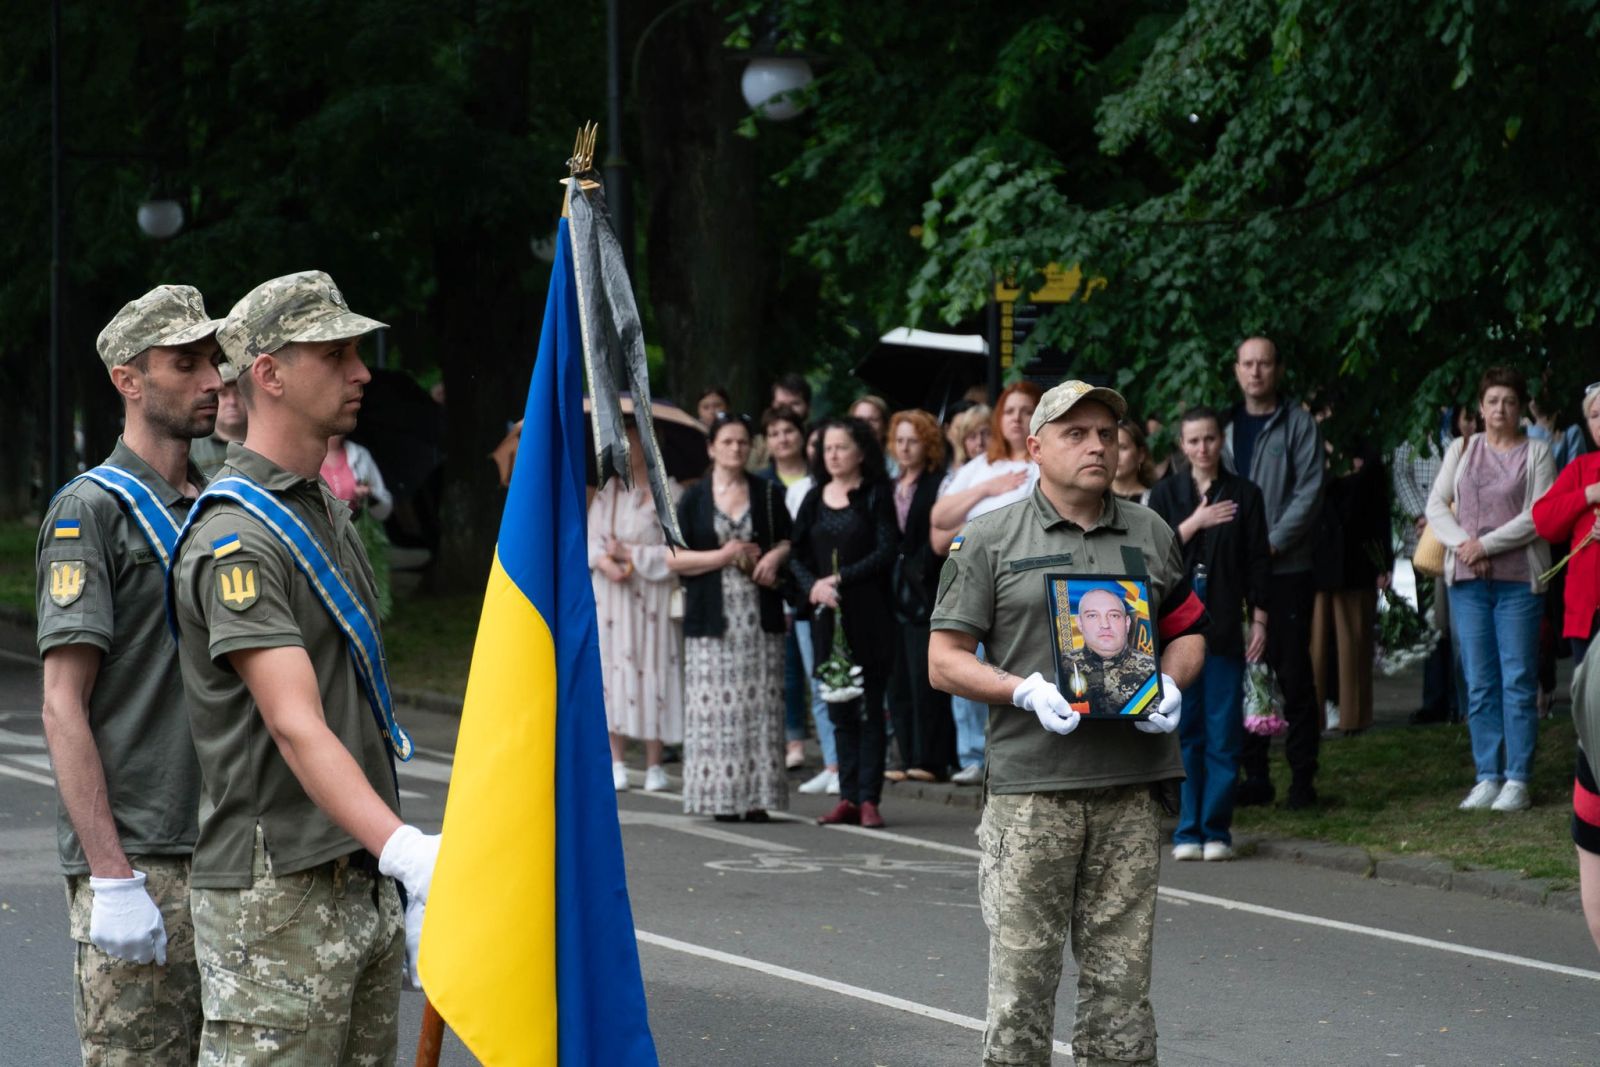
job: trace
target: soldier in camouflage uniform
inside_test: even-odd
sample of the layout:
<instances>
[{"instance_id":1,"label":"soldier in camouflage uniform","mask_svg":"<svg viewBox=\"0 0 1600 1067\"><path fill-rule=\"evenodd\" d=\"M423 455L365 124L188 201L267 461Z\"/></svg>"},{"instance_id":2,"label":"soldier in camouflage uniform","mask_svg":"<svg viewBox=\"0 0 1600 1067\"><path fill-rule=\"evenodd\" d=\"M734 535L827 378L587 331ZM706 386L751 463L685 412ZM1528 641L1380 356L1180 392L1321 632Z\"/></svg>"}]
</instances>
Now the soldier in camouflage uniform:
<instances>
[{"instance_id":1,"label":"soldier in camouflage uniform","mask_svg":"<svg viewBox=\"0 0 1600 1067\"><path fill-rule=\"evenodd\" d=\"M439 840L401 822L385 724L380 728L351 653L370 649L352 644L287 547L256 512L225 498L199 507L173 564L172 581L182 672L193 703L193 733L206 793L192 873L195 934L206 1013L200 1060L209 1067L281 1064L392 1064L395 1060L400 986L409 948L413 959ZM310 271L265 281L236 304L217 334L249 411L246 439L231 443L217 479L242 478L288 513L288 524L301 523L368 616L376 617L373 575L347 506L333 497L318 475L329 437L353 430L368 372L357 351L358 338L383 324L352 313L327 274ZM396 881L410 894L403 913Z\"/></svg>"},{"instance_id":2,"label":"soldier in camouflage uniform","mask_svg":"<svg viewBox=\"0 0 1600 1067\"><path fill-rule=\"evenodd\" d=\"M219 387L217 321L208 318L197 290L164 284L123 307L98 337L98 351L125 406L125 431L105 464L128 478L129 498L92 477L77 477L57 494L44 517L37 548L37 642L44 662L43 721L59 793L58 850L67 879L70 934L76 944L74 1004L85 1065L192 1065L198 1050L201 1008L189 902L189 866L195 841L200 782L175 651L164 628L164 546L145 532L139 512L126 510L140 492L152 513L142 516L174 534L204 482L187 458L191 440L211 432Z\"/></svg>"},{"instance_id":3,"label":"soldier in camouflage uniform","mask_svg":"<svg viewBox=\"0 0 1600 1067\"><path fill-rule=\"evenodd\" d=\"M1113 391L1069 380L1045 393L1034 414L1027 447L1041 474L1031 497L974 519L951 546L931 621L930 674L938 689L990 704L986 802L980 826L980 903L991 937L985 1065L1051 1063L1055 1000L1068 939L1079 969L1077 1011L1072 1050L1078 1067L1156 1063L1156 1032L1148 996L1159 845L1156 783L1183 777L1174 731L1182 708L1180 690L1197 676L1204 659L1204 608L1189 588L1175 536L1153 511L1110 494L1118 420L1126 403ZM1125 574L1147 581L1152 614L1162 641L1163 698L1148 722L1093 721L1078 731L1080 717L1053 683L1055 647L1046 573ZM980 641L987 647L988 664L974 655Z\"/></svg>"},{"instance_id":4,"label":"soldier in camouflage uniform","mask_svg":"<svg viewBox=\"0 0 1600 1067\"><path fill-rule=\"evenodd\" d=\"M1155 672L1154 656L1137 650L1130 641L1134 619L1133 611L1121 596L1106 589L1089 589L1079 599L1078 628L1085 640L1080 662L1087 681L1087 698L1092 714L1115 715L1120 713Z\"/></svg>"}]
</instances>

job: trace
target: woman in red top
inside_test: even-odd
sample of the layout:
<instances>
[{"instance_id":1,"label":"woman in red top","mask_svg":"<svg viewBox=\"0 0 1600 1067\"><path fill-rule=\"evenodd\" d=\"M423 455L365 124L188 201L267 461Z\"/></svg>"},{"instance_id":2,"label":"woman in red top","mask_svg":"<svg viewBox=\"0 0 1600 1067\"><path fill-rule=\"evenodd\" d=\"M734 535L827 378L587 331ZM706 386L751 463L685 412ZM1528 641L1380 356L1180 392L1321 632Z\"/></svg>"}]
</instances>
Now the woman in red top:
<instances>
[{"instance_id":1,"label":"woman in red top","mask_svg":"<svg viewBox=\"0 0 1600 1067\"><path fill-rule=\"evenodd\" d=\"M1549 490L1532 505L1532 517L1539 536L1558 545L1570 542L1575 547L1590 537L1600 512L1600 453L1592 452L1578 456L1563 468ZM1600 531L1594 531L1595 538L1576 552L1568 564L1563 634L1571 641L1575 660L1580 662L1594 634L1596 612L1600 607ZM1583 412L1591 438L1600 445L1600 382L1587 388L1583 401Z\"/></svg>"}]
</instances>

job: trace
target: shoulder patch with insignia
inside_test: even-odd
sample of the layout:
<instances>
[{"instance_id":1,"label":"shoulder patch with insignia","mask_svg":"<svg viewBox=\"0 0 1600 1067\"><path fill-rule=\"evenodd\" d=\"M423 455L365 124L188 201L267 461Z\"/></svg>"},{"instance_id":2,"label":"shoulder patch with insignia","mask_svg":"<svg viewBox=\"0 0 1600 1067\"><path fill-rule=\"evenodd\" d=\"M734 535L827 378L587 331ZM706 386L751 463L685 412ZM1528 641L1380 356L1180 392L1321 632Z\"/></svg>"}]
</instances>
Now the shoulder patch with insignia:
<instances>
[{"instance_id":1,"label":"shoulder patch with insignia","mask_svg":"<svg viewBox=\"0 0 1600 1067\"><path fill-rule=\"evenodd\" d=\"M217 581L217 595L224 606L238 613L246 610L259 599L255 561L242 561L231 565L218 565L215 570Z\"/></svg>"},{"instance_id":2,"label":"shoulder patch with insignia","mask_svg":"<svg viewBox=\"0 0 1600 1067\"><path fill-rule=\"evenodd\" d=\"M85 589L87 573L84 560L59 560L51 562L49 595L52 602L59 607L67 607L79 599Z\"/></svg>"},{"instance_id":3,"label":"shoulder patch with insignia","mask_svg":"<svg viewBox=\"0 0 1600 1067\"><path fill-rule=\"evenodd\" d=\"M79 539L81 535L81 519L60 519L53 524L53 539Z\"/></svg>"}]
</instances>

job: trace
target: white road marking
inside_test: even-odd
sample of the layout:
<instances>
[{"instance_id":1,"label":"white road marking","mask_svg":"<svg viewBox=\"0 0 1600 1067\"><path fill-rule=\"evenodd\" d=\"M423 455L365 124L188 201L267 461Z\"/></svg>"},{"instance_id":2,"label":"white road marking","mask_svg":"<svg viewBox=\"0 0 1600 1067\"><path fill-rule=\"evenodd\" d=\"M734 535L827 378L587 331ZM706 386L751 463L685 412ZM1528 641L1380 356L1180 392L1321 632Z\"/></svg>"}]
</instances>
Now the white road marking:
<instances>
[{"instance_id":1,"label":"white road marking","mask_svg":"<svg viewBox=\"0 0 1600 1067\"><path fill-rule=\"evenodd\" d=\"M0 763L0 774L2 774L49 787L54 788L55 784L54 779Z\"/></svg>"},{"instance_id":2,"label":"white road marking","mask_svg":"<svg viewBox=\"0 0 1600 1067\"><path fill-rule=\"evenodd\" d=\"M0 744L11 744L40 749L45 748L45 738L40 734L26 734L0 728Z\"/></svg>"},{"instance_id":3,"label":"white road marking","mask_svg":"<svg viewBox=\"0 0 1600 1067\"><path fill-rule=\"evenodd\" d=\"M452 765L414 756L409 762L396 762L396 769L400 775L446 784L450 781Z\"/></svg>"},{"instance_id":4,"label":"white road marking","mask_svg":"<svg viewBox=\"0 0 1600 1067\"><path fill-rule=\"evenodd\" d=\"M401 799L427 799L427 794L410 790L401 789L398 794Z\"/></svg>"},{"instance_id":5,"label":"white road marking","mask_svg":"<svg viewBox=\"0 0 1600 1067\"><path fill-rule=\"evenodd\" d=\"M31 767L48 771L52 770L49 756L44 754L5 753L3 757L18 763Z\"/></svg>"},{"instance_id":6,"label":"white road marking","mask_svg":"<svg viewBox=\"0 0 1600 1067\"><path fill-rule=\"evenodd\" d=\"M636 938L643 943L777 978L982 1033L986 1027L983 1020L800 971L643 931L636 930ZM1071 1055L1070 1045L1060 1041L1053 1041L1053 1050L1059 1054Z\"/></svg>"},{"instance_id":7,"label":"white road marking","mask_svg":"<svg viewBox=\"0 0 1600 1067\"><path fill-rule=\"evenodd\" d=\"M1159 887L1158 896L1175 903L1202 904L1347 933L1571 977L1600 981L1600 972L1376 927L1352 923L1168 887ZM867 830L856 827L832 826L828 830L851 832L882 841L892 841L912 846L979 859L982 855L980 850L917 838L882 830ZM808 822L803 817L774 812L771 818L778 820ZM678 800L676 793L661 792L646 795Z\"/></svg>"},{"instance_id":8,"label":"white road marking","mask_svg":"<svg viewBox=\"0 0 1600 1067\"><path fill-rule=\"evenodd\" d=\"M651 825L724 843L761 852L800 852L804 850L791 846L771 843L761 839L725 830L697 821L691 817L618 810L619 823L623 825Z\"/></svg>"},{"instance_id":9,"label":"white road marking","mask_svg":"<svg viewBox=\"0 0 1600 1067\"><path fill-rule=\"evenodd\" d=\"M1568 976L1600 981L1600 972L1413 935L1395 931L1293 912L1174 888L1162 887L1157 891L1160 895L1176 901L1205 904L1233 911L1238 911L1355 934Z\"/></svg>"}]
</instances>

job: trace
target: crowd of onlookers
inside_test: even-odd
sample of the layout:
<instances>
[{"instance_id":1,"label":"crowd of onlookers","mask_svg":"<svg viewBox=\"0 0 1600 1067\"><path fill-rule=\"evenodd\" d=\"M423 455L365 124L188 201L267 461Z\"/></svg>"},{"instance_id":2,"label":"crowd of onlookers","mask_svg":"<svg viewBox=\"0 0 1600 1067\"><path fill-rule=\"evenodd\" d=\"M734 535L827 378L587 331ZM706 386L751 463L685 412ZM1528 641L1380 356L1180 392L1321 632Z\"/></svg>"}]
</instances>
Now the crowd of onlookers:
<instances>
[{"instance_id":1,"label":"crowd of onlookers","mask_svg":"<svg viewBox=\"0 0 1600 1067\"><path fill-rule=\"evenodd\" d=\"M1239 345L1233 366L1239 396L1230 408L1189 407L1172 419L1120 423L1112 493L1155 510L1177 533L1186 570L1209 612L1205 674L1184 695L1180 734L1186 777L1173 853L1179 859L1228 859L1234 806L1274 802L1269 736L1243 729L1247 672L1269 668L1275 713L1283 722L1288 808L1314 807L1321 740L1360 733L1372 725L1375 643L1397 557L1417 560L1416 602L1440 635L1426 659L1419 722L1467 721L1477 777L1461 808L1515 811L1530 805L1529 775L1540 713L1549 709L1557 655L1583 657L1600 600L1600 548L1588 542L1600 499L1600 386L1582 396L1583 427L1560 422L1561 397L1530 398L1526 379L1512 368L1490 368L1466 403L1440 414L1440 423L1387 455L1361 436L1329 441L1321 430L1338 400L1332 393L1300 401L1281 392L1282 359L1270 339L1254 337ZM928 624L944 556L969 519L1029 497L1039 477L1028 447L1028 425L1042 390L1028 380L959 400L937 415L862 395L840 416L814 419L806 380L792 374L779 379L759 420L733 413L727 391L710 387L690 407L706 428L710 469L689 487L674 486L687 551L667 552L643 478L632 491L612 481L592 501L590 537L617 789L629 787L623 752L629 738L645 742L645 789L666 788L662 762L681 744L686 811L759 821L786 805L791 771L801 793L834 794L876 827L885 779L982 784L988 707L932 689L927 672ZM807 737L816 736L822 765L807 769ZM1574 558L1552 581L1552 561L1576 547Z\"/></svg>"}]
</instances>

